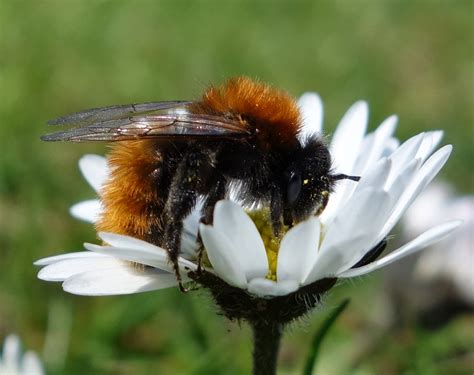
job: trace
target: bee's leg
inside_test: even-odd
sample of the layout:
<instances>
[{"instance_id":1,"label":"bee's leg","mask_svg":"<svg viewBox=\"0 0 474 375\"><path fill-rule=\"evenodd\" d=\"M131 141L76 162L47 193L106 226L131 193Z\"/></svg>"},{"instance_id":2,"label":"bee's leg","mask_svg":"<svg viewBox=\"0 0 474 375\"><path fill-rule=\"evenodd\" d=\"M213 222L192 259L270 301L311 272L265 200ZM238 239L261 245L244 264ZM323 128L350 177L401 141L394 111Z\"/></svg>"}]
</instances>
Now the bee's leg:
<instances>
[{"instance_id":1,"label":"bee's leg","mask_svg":"<svg viewBox=\"0 0 474 375\"><path fill-rule=\"evenodd\" d=\"M270 216L272 224L273 232L274 235L277 236L280 234L281 228L282 222L281 224L281 219L283 212L281 193L276 189L274 189L271 199L270 208Z\"/></svg>"},{"instance_id":2,"label":"bee's leg","mask_svg":"<svg viewBox=\"0 0 474 375\"><path fill-rule=\"evenodd\" d=\"M226 188L226 182L224 177L219 177L214 181L209 193L207 196L203 206L203 216L200 221L206 224L210 224L213 222L213 218L214 208L217 202L225 198Z\"/></svg>"},{"instance_id":3,"label":"bee's leg","mask_svg":"<svg viewBox=\"0 0 474 375\"><path fill-rule=\"evenodd\" d=\"M284 225L290 228L293 227L293 222L294 224L293 217L290 210L289 209L285 209L283 212L283 221Z\"/></svg>"},{"instance_id":4,"label":"bee's leg","mask_svg":"<svg viewBox=\"0 0 474 375\"><path fill-rule=\"evenodd\" d=\"M201 223L208 224L212 224L213 220L214 207L218 201L225 198L226 188L226 184L225 177L221 176L212 181L212 185L204 203L202 210L203 215L200 220ZM204 249L202 245L202 241L199 232L197 241L201 244L198 256L198 272L202 271L201 270L201 265Z\"/></svg>"},{"instance_id":5,"label":"bee's leg","mask_svg":"<svg viewBox=\"0 0 474 375\"><path fill-rule=\"evenodd\" d=\"M164 238L164 246L167 247L169 259L172 264L181 290L185 291L182 285L178 262L183 224L184 219L189 215L196 203L199 188L203 182L203 176L202 171L203 167L207 169L209 164L207 156L203 153L196 150L190 152L185 155L178 165L172 180L169 193L164 210L165 225Z\"/></svg>"}]
</instances>

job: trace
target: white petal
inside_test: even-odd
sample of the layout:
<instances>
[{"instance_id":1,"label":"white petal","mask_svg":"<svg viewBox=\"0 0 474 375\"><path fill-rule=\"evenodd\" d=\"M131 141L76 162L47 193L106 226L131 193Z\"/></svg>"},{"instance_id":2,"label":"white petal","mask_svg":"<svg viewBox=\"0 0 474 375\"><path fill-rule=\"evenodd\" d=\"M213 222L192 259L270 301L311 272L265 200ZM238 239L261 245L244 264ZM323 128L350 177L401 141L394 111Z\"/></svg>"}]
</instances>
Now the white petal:
<instances>
[{"instance_id":1,"label":"white petal","mask_svg":"<svg viewBox=\"0 0 474 375\"><path fill-rule=\"evenodd\" d=\"M388 192L390 196L391 204L391 213L395 210L399 202L400 198L404 193L418 171L422 160L415 159L408 163L404 170L401 171L400 174L393 182L390 186L384 186L384 190Z\"/></svg>"},{"instance_id":2,"label":"white petal","mask_svg":"<svg viewBox=\"0 0 474 375\"><path fill-rule=\"evenodd\" d=\"M233 246L226 251L235 251L233 258L238 259L238 263L242 266L247 279L248 280L258 277L265 277L268 271L268 260L262 239L254 223L239 204L226 200L224 201L219 201L216 205L214 213L214 226L215 230L223 233Z\"/></svg>"},{"instance_id":3,"label":"white petal","mask_svg":"<svg viewBox=\"0 0 474 375\"><path fill-rule=\"evenodd\" d=\"M361 152L352 173L359 176L363 176L367 170L375 164L383 155L383 153L397 125L398 117L393 115L383 121L374 133L370 134L365 138L361 147Z\"/></svg>"},{"instance_id":4,"label":"white petal","mask_svg":"<svg viewBox=\"0 0 474 375\"><path fill-rule=\"evenodd\" d=\"M200 227L200 233L210 261L214 270L218 276L231 285L242 288L246 288L247 284L247 279L243 268L238 257L235 256L237 251L234 247L236 243L232 242L221 232L212 227L201 224Z\"/></svg>"},{"instance_id":5,"label":"white petal","mask_svg":"<svg viewBox=\"0 0 474 375\"><path fill-rule=\"evenodd\" d=\"M380 189L386 182L391 171L392 167L391 161L389 159L383 158L365 173L357 183L346 183L344 190L337 193L342 195L339 201L337 211L327 213L323 212L321 216L321 221L326 225L330 225L331 219L335 216L339 214L339 212L345 204L353 198L353 195L358 193L368 188L376 188Z\"/></svg>"},{"instance_id":6,"label":"white petal","mask_svg":"<svg viewBox=\"0 0 474 375\"><path fill-rule=\"evenodd\" d=\"M299 98L298 103L301 112L303 123L299 135L300 140L304 141L305 137L309 135L320 133L322 132L323 112L323 105L320 97L315 93L305 93Z\"/></svg>"},{"instance_id":7,"label":"white petal","mask_svg":"<svg viewBox=\"0 0 474 375\"><path fill-rule=\"evenodd\" d=\"M320 223L318 218L314 217L297 225L288 231L281 242L277 262L277 278L278 282L285 280L293 280L300 284L306 277L316 261L318 254L318 250L320 235Z\"/></svg>"},{"instance_id":8,"label":"white petal","mask_svg":"<svg viewBox=\"0 0 474 375\"><path fill-rule=\"evenodd\" d=\"M389 232L398 221L407 208L419 194L436 175L447 161L452 150L452 146L448 145L443 147L430 157L416 174L397 203L381 232L379 238L379 242Z\"/></svg>"},{"instance_id":9,"label":"white petal","mask_svg":"<svg viewBox=\"0 0 474 375\"><path fill-rule=\"evenodd\" d=\"M352 237L360 234L364 234L375 227L382 226L384 222L383 218L387 214L388 204L390 201L388 193L382 190L377 190L373 188L369 188L355 195L353 199L345 206L343 207L338 216L327 230L324 240L321 246L321 252L329 251L329 249L341 242L344 243L351 240Z\"/></svg>"},{"instance_id":10,"label":"white petal","mask_svg":"<svg viewBox=\"0 0 474 375\"><path fill-rule=\"evenodd\" d=\"M394 137L390 137L390 138L386 143L383 151L381 156L383 157L387 157L391 155L400 145L400 141L396 138Z\"/></svg>"},{"instance_id":11,"label":"white petal","mask_svg":"<svg viewBox=\"0 0 474 375\"><path fill-rule=\"evenodd\" d=\"M79 162L79 166L82 173L85 178L95 191L98 192L103 184L107 180L109 171L108 170L106 159L104 157L97 155L89 154L82 157Z\"/></svg>"},{"instance_id":12,"label":"white petal","mask_svg":"<svg viewBox=\"0 0 474 375\"><path fill-rule=\"evenodd\" d=\"M190 260L196 260L198 255L199 248L200 246L197 241L197 237L193 235L191 235L187 232L183 232L181 237L180 252L180 253L183 257L184 258Z\"/></svg>"},{"instance_id":13,"label":"white petal","mask_svg":"<svg viewBox=\"0 0 474 375\"><path fill-rule=\"evenodd\" d=\"M43 258L34 262L34 265L39 266L45 266L56 262L70 259L85 258L103 258L109 256L105 255L88 251L82 251L84 252L79 252L67 253L59 255Z\"/></svg>"},{"instance_id":14,"label":"white petal","mask_svg":"<svg viewBox=\"0 0 474 375\"><path fill-rule=\"evenodd\" d=\"M376 182L372 181L370 176L374 177L377 175L377 180L380 180L381 176L378 176L377 168L386 168L386 174L391 170L391 164L386 162L384 166L376 164L382 160L386 160L382 156L384 147L384 143L389 137L389 131L393 131L396 119L393 115L391 118L387 119L385 123L380 126L376 133L370 135L364 139L358 161L351 174L357 176L361 176L361 180L355 184L352 180L338 181L335 192L331 194L328 205L326 209L321 216L321 222L327 223L336 215L338 210L351 198L355 191L360 190L368 186L374 186ZM383 180L384 182L388 176L384 176ZM381 139L384 135L387 139Z\"/></svg>"},{"instance_id":15,"label":"white petal","mask_svg":"<svg viewBox=\"0 0 474 375\"><path fill-rule=\"evenodd\" d=\"M396 149L390 157L389 157L392 162L392 171L388 179L387 184L390 185L394 179L398 176L401 170L405 168L406 164L415 158L418 151L423 141L424 133L420 133L404 142L400 147Z\"/></svg>"},{"instance_id":16,"label":"white petal","mask_svg":"<svg viewBox=\"0 0 474 375\"><path fill-rule=\"evenodd\" d=\"M95 223L99 219L101 214L102 214L103 208L99 200L97 198L92 200L88 200L80 202L74 205L70 209L70 214L77 219L85 221L91 223Z\"/></svg>"},{"instance_id":17,"label":"white petal","mask_svg":"<svg viewBox=\"0 0 474 375\"><path fill-rule=\"evenodd\" d=\"M37 354L31 351L27 351L23 356L20 370L22 375L40 375L44 374L44 370L42 366L42 364Z\"/></svg>"},{"instance_id":18,"label":"white petal","mask_svg":"<svg viewBox=\"0 0 474 375\"><path fill-rule=\"evenodd\" d=\"M368 113L368 108L367 103L360 101L354 104L346 113L337 128L331 142L330 150L334 172L352 175L362 145L367 125ZM335 190L330 196L328 203L320 218L322 223L329 222L337 213L339 209L350 196L356 185L355 181L347 180L337 181Z\"/></svg>"},{"instance_id":19,"label":"white petal","mask_svg":"<svg viewBox=\"0 0 474 375\"><path fill-rule=\"evenodd\" d=\"M7 371L17 370L18 366L20 360L21 350L20 340L17 335L10 334L6 337L4 341L2 357L3 357L3 365L0 361L0 363L5 371L5 373L9 373Z\"/></svg>"},{"instance_id":20,"label":"white petal","mask_svg":"<svg viewBox=\"0 0 474 375\"><path fill-rule=\"evenodd\" d=\"M324 277L333 276L340 272L341 269L345 269L357 263L365 254L368 251L367 246L371 243L385 221L384 219L388 213L390 201L388 193L383 191L377 191L373 189L367 189L362 192L354 195L354 197L341 211L329 228L320 247L320 253L315 265L304 282L304 284L308 284Z\"/></svg>"},{"instance_id":21,"label":"white petal","mask_svg":"<svg viewBox=\"0 0 474 375\"><path fill-rule=\"evenodd\" d=\"M191 214L188 215L183 222L183 232L187 233L188 235L193 236L197 239L201 214L202 205L196 205L196 207L192 210Z\"/></svg>"},{"instance_id":22,"label":"white petal","mask_svg":"<svg viewBox=\"0 0 474 375\"><path fill-rule=\"evenodd\" d=\"M117 247L140 250L146 249L152 251L159 249L165 252L165 250L148 242L139 239L124 235L114 233L106 232L99 232L98 235L104 242L112 246Z\"/></svg>"},{"instance_id":23,"label":"white petal","mask_svg":"<svg viewBox=\"0 0 474 375\"><path fill-rule=\"evenodd\" d=\"M332 138L330 149L334 167L336 172L350 174L352 171L366 130L368 117L368 107L367 103L363 101L359 101L354 104L346 113L340 122Z\"/></svg>"},{"instance_id":24,"label":"white petal","mask_svg":"<svg viewBox=\"0 0 474 375\"><path fill-rule=\"evenodd\" d=\"M199 217L195 209L185 220L183 223L183 228L181 246L180 252L188 256L190 259L194 259L198 248L197 239L197 234ZM131 237L112 233L100 232L99 236L103 241L114 246L131 249L141 249L139 250L147 249L152 251L156 251L156 249L162 249L148 242Z\"/></svg>"},{"instance_id":25,"label":"white petal","mask_svg":"<svg viewBox=\"0 0 474 375\"><path fill-rule=\"evenodd\" d=\"M352 194L346 194L346 192L354 190L358 182L347 179L343 180L337 181L336 186L334 190L330 195L328 203L326 207L322 213L319 217L322 224L327 225L337 215L339 210L346 202L350 197L351 199Z\"/></svg>"},{"instance_id":26,"label":"white petal","mask_svg":"<svg viewBox=\"0 0 474 375\"><path fill-rule=\"evenodd\" d=\"M376 141L374 133L370 133L365 136L362 143L352 173L359 176L363 174L364 169L366 169L366 165L369 164L369 160L371 159L373 151L376 146Z\"/></svg>"},{"instance_id":27,"label":"white petal","mask_svg":"<svg viewBox=\"0 0 474 375\"><path fill-rule=\"evenodd\" d=\"M101 246L93 244L85 243L84 246L88 250L112 256L120 259L138 263L170 272L174 272L172 265L169 261L167 251L159 247L149 244L155 248L150 249L148 248L135 248L112 246L113 247L105 246ZM197 270L197 265L181 257L178 257L178 265L182 271Z\"/></svg>"},{"instance_id":28,"label":"white petal","mask_svg":"<svg viewBox=\"0 0 474 375\"><path fill-rule=\"evenodd\" d=\"M394 262L402 258L426 247L440 240L448 235L461 225L462 221L453 221L437 226L427 231L408 243L384 257L365 266L354 269L350 269L337 276L345 278L363 275L369 273Z\"/></svg>"},{"instance_id":29,"label":"white petal","mask_svg":"<svg viewBox=\"0 0 474 375\"><path fill-rule=\"evenodd\" d=\"M263 278L258 278L251 280L248 286L248 291L252 294L262 297L273 297L286 295L295 291L298 290L299 286L297 282L293 280L286 280L279 282L275 282L271 280Z\"/></svg>"},{"instance_id":30,"label":"white petal","mask_svg":"<svg viewBox=\"0 0 474 375\"><path fill-rule=\"evenodd\" d=\"M437 146L441 140L443 136L444 132L439 130L437 131L431 131L424 134L424 137L416 156L416 157L421 159L423 163L427 158L434 150Z\"/></svg>"},{"instance_id":31,"label":"white petal","mask_svg":"<svg viewBox=\"0 0 474 375\"><path fill-rule=\"evenodd\" d=\"M363 191L364 189L373 188L377 188L380 190L385 184L390 173L392 167L392 163L390 159L382 158L384 159L379 160L377 164L372 168L364 175L361 178L357 184L355 189L355 193Z\"/></svg>"},{"instance_id":32,"label":"white petal","mask_svg":"<svg viewBox=\"0 0 474 375\"><path fill-rule=\"evenodd\" d=\"M200 245L197 240L198 235L199 225L201 214L200 214L202 207L202 202L200 199L190 214L186 218L183 222L183 228L181 238L181 243L180 254L185 258L191 260L197 259L198 252Z\"/></svg>"},{"instance_id":33,"label":"white petal","mask_svg":"<svg viewBox=\"0 0 474 375\"><path fill-rule=\"evenodd\" d=\"M59 261L49 265L40 270L38 274L39 279L47 281L63 281L72 276L80 273L94 270L105 269L122 265L124 263L118 259L111 257L112 256L98 258L93 256L89 258L76 258ZM89 252L90 255L95 253Z\"/></svg>"},{"instance_id":34,"label":"white petal","mask_svg":"<svg viewBox=\"0 0 474 375\"><path fill-rule=\"evenodd\" d=\"M112 268L86 272L76 275L66 280L63 284L63 289L68 292L79 295L99 296L106 295L117 295L137 293L153 290L167 288L177 284L174 274L164 274L152 268L147 268L143 270L134 269L133 267L123 265Z\"/></svg>"}]
</instances>

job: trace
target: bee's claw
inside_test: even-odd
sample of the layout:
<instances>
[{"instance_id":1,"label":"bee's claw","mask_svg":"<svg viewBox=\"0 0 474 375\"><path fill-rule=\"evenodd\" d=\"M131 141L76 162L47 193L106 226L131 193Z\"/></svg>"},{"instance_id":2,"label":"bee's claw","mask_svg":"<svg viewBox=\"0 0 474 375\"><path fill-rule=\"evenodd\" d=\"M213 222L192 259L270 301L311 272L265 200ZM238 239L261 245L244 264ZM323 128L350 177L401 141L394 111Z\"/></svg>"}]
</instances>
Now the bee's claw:
<instances>
[{"instance_id":1,"label":"bee's claw","mask_svg":"<svg viewBox=\"0 0 474 375\"><path fill-rule=\"evenodd\" d=\"M186 293L190 290L186 288L185 288L180 280L178 283L179 288L182 293Z\"/></svg>"}]
</instances>

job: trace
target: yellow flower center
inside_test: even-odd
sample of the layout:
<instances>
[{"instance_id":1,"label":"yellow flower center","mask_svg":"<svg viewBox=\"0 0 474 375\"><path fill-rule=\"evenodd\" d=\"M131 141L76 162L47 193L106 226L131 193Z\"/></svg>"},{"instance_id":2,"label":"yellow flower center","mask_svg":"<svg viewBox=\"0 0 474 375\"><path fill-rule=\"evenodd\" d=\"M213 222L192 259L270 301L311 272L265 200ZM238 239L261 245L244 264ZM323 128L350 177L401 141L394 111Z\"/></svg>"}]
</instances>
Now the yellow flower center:
<instances>
[{"instance_id":1,"label":"yellow flower center","mask_svg":"<svg viewBox=\"0 0 474 375\"><path fill-rule=\"evenodd\" d=\"M274 236L270 215L270 210L267 208L257 210L249 211L247 213L254 223L262 238L265 248L269 265L269 271L265 278L276 281L277 259L281 240L289 228L283 225L278 236Z\"/></svg>"}]
</instances>

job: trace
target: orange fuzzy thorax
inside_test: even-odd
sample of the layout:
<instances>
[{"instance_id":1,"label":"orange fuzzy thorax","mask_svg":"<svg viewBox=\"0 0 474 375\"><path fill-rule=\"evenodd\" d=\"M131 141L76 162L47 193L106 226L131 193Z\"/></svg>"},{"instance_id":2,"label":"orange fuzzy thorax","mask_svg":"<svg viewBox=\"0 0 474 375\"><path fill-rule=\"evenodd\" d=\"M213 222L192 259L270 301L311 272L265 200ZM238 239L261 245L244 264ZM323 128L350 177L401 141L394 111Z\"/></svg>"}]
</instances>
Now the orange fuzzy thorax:
<instances>
[{"instance_id":1,"label":"orange fuzzy thorax","mask_svg":"<svg viewBox=\"0 0 474 375\"><path fill-rule=\"evenodd\" d=\"M205 91L200 102L196 103L193 110L197 112L221 114L237 117L249 122L252 126L256 127L257 135L260 146L266 150L273 148L291 148L296 141L296 136L299 130L301 122L299 109L294 99L285 92L262 83L256 82L247 77L235 77L218 87L212 86Z\"/></svg>"}]
</instances>

